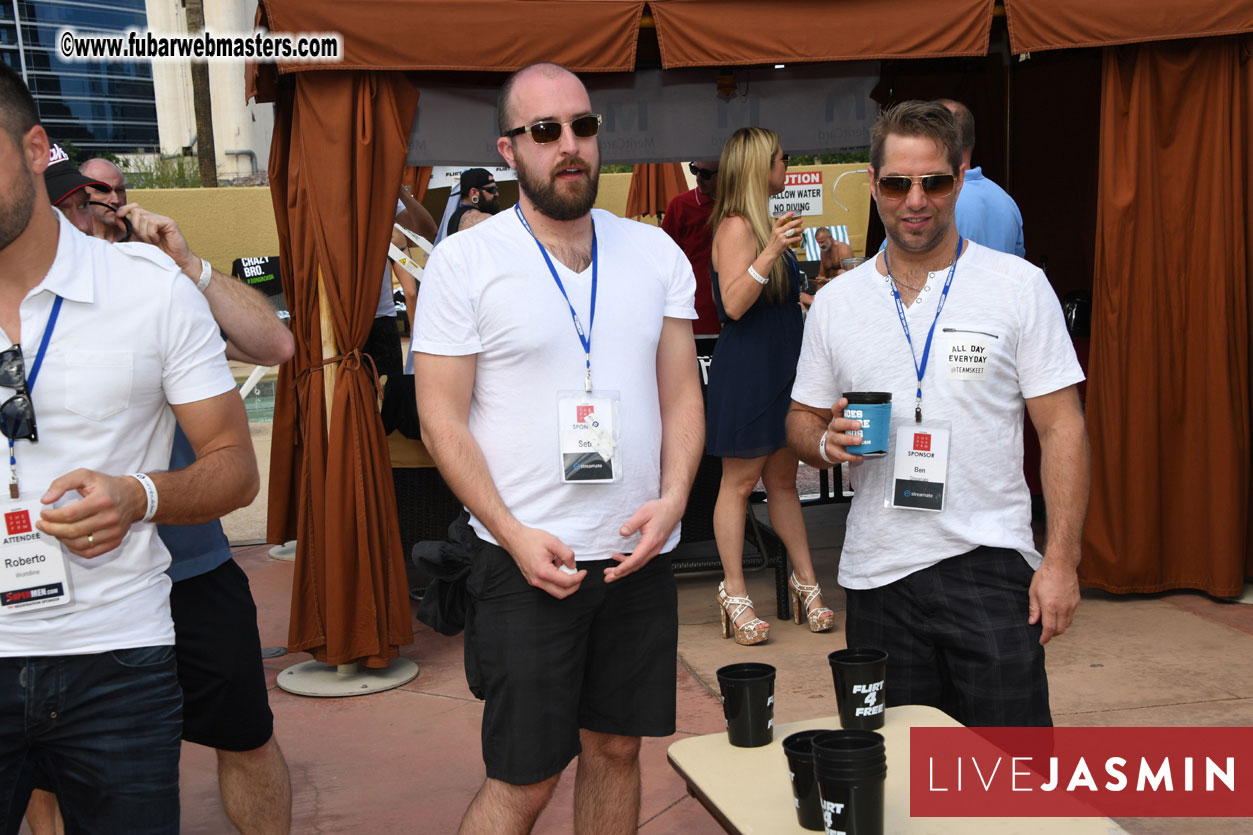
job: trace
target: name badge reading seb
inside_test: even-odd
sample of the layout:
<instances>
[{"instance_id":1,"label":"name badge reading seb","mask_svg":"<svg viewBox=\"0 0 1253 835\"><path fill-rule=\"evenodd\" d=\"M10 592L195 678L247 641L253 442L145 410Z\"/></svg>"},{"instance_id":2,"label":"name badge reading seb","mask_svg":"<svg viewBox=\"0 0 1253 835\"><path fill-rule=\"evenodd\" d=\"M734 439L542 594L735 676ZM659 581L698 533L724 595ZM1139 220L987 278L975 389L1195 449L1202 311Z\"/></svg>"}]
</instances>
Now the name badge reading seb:
<instances>
[{"instance_id":1,"label":"name badge reading seb","mask_svg":"<svg viewBox=\"0 0 1253 835\"><path fill-rule=\"evenodd\" d=\"M944 511L946 495L945 487L951 429L950 422L918 422L910 421L895 426L895 451L893 457L893 474L888 486L884 504L893 508L939 512Z\"/></svg>"},{"instance_id":2,"label":"name badge reading seb","mask_svg":"<svg viewBox=\"0 0 1253 835\"><path fill-rule=\"evenodd\" d=\"M0 616L66 605L72 602L67 563L60 543L54 538L37 530L33 525L43 506L38 500L7 500L0 503L3 520L0 541Z\"/></svg>"},{"instance_id":3,"label":"name badge reading seb","mask_svg":"<svg viewBox=\"0 0 1253 835\"><path fill-rule=\"evenodd\" d=\"M615 391L559 391L558 399L559 449L562 481L568 483L605 483L617 481L623 473L618 453L619 427L619 393Z\"/></svg>"}]
</instances>

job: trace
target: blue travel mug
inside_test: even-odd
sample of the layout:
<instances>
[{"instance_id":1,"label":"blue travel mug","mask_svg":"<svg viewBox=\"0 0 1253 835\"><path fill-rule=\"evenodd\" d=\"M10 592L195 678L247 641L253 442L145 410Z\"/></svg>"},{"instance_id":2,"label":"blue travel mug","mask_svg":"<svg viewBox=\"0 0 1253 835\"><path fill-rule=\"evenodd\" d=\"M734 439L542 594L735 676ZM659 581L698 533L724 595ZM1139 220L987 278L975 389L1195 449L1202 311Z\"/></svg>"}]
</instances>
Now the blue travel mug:
<instances>
[{"instance_id":1,"label":"blue travel mug","mask_svg":"<svg viewBox=\"0 0 1253 835\"><path fill-rule=\"evenodd\" d=\"M891 392L846 392L842 395L848 402L843 412L843 417L860 420L862 424L861 430L851 430L847 434L860 435L863 439L860 445L846 447L848 453L865 457L879 457L887 454L890 434L891 402Z\"/></svg>"}]
</instances>

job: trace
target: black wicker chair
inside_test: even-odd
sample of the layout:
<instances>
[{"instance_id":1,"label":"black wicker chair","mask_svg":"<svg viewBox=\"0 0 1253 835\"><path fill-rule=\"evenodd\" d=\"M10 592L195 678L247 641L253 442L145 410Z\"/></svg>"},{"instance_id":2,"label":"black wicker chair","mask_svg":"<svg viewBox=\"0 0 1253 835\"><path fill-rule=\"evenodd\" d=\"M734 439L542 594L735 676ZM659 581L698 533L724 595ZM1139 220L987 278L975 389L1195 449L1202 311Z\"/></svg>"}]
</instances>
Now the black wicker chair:
<instances>
[{"instance_id":1,"label":"black wicker chair","mask_svg":"<svg viewBox=\"0 0 1253 835\"><path fill-rule=\"evenodd\" d=\"M418 468L394 468L392 472L396 496L401 538L411 596L419 599L429 581L428 577L417 569L412 560L412 548L419 541L441 541L447 538L448 527L461 512L462 506L435 467Z\"/></svg>"}]
</instances>

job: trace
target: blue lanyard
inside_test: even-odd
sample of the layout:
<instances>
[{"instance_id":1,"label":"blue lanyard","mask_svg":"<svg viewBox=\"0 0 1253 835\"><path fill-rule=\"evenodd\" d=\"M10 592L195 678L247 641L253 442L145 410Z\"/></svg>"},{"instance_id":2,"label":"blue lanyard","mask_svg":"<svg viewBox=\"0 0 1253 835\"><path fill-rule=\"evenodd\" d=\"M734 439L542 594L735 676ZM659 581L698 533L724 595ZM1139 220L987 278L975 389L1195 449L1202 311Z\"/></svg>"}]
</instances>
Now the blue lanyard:
<instances>
[{"instance_id":1,"label":"blue lanyard","mask_svg":"<svg viewBox=\"0 0 1253 835\"><path fill-rule=\"evenodd\" d=\"M56 295L41 341L27 378L27 391L29 396L33 389L62 306L63 298ZM14 439L10 438L8 440L11 473L10 486L11 498L17 498L17 483Z\"/></svg>"},{"instance_id":2,"label":"blue lanyard","mask_svg":"<svg viewBox=\"0 0 1253 835\"><path fill-rule=\"evenodd\" d=\"M917 381L915 418L917 423L922 423L921 401L922 397L922 383L926 370L936 324L945 302L955 275L956 266L961 250L963 239L959 236L956 252L940 297L935 315L927 336L921 362L919 363L913 344L904 306L892 275L886 250L884 250L885 268L888 272L889 284L895 303L901 325L910 348L916 371Z\"/></svg>"},{"instance_id":3,"label":"blue lanyard","mask_svg":"<svg viewBox=\"0 0 1253 835\"><path fill-rule=\"evenodd\" d=\"M585 331L546 249L534 233L520 208L520 204L515 204L515 211L523 226L537 244L552 277L567 303L578 337L585 352L585 391L590 392L592 388L590 359L591 347L591 333L594 322L598 284L597 241L593 223L591 258L592 272L589 324Z\"/></svg>"}]
</instances>

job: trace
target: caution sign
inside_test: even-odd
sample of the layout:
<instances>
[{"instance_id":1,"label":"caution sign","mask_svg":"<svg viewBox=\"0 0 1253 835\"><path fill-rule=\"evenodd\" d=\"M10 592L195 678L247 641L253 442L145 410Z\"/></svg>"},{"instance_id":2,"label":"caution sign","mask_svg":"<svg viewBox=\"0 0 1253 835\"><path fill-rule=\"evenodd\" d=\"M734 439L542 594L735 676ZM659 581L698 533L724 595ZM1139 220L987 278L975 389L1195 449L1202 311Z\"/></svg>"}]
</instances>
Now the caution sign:
<instances>
[{"instance_id":1,"label":"caution sign","mask_svg":"<svg viewBox=\"0 0 1253 835\"><path fill-rule=\"evenodd\" d=\"M791 211L798 216L820 216L824 214L823 201L822 171L795 172L789 171L786 175L784 191L770 199L770 214L776 217Z\"/></svg>"}]
</instances>

